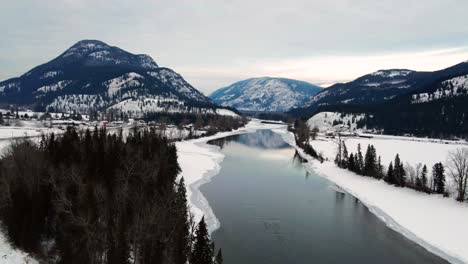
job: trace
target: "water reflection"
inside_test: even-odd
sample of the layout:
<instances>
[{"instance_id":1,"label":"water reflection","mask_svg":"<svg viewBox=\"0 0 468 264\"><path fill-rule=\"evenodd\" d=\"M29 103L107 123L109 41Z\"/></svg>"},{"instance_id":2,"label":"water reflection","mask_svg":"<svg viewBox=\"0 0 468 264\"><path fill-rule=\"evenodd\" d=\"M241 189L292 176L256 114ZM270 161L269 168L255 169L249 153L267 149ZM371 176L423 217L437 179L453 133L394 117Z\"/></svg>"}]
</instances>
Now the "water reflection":
<instances>
[{"instance_id":1,"label":"water reflection","mask_svg":"<svg viewBox=\"0 0 468 264\"><path fill-rule=\"evenodd\" d=\"M212 181L200 187L221 223L221 228L212 234L217 246L222 247L225 263L230 264L268 263L273 264L296 263L377 263L385 264L400 263L446 263L387 227L356 199L337 188L324 179L308 172L303 165L304 160L276 134L270 131L262 130L255 133L235 136L210 142L221 147L226 157L223 162L220 173Z\"/></svg>"},{"instance_id":2,"label":"water reflection","mask_svg":"<svg viewBox=\"0 0 468 264\"><path fill-rule=\"evenodd\" d=\"M235 135L210 141L207 143L219 146L222 150L227 144L228 146L231 142L235 142L247 146L262 149L284 149L290 147L282 138L279 134L275 133L270 130L259 130L254 133Z\"/></svg>"}]
</instances>

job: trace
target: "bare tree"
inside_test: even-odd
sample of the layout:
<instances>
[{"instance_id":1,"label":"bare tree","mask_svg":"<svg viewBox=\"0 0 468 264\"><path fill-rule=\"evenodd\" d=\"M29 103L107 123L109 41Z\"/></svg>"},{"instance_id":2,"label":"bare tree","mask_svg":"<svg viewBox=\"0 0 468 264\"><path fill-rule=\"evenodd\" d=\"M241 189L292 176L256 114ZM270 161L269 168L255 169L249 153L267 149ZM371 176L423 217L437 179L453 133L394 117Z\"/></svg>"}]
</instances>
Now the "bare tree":
<instances>
[{"instance_id":1,"label":"bare tree","mask_svg":"<svg viewBox=\"0 0 468 264\"><path fill-rule=\"evenodd\" d=\"M457 191L457 200L461 202L465 201L466 190L468 179L468 148L459 148L449 152L447 168L454 181L456 185Z\"/></svg>"}]
</instances>

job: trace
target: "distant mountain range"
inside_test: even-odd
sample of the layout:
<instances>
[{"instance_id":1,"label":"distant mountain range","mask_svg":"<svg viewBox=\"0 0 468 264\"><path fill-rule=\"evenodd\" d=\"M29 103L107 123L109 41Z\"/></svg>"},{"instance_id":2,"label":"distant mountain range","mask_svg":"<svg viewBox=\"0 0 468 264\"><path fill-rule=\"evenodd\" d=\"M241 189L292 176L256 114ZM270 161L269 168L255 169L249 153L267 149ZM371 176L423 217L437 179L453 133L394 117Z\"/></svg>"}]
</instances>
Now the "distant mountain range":
<instances>
[{"instance_id":1,"label":"distant mountain range","mask_svg":"<svg viewBox=\"0 0 468 264\"><path fill-rule=\"evenodd\" d=\"M303 107L309 100L313 96L324 89L317 86L306 82L282 78L276 78L265 77L249 79L237 82L231 85L217 90L210 95L211 99L219 105L233 107L241 111L258 111L281 112L287 111L292 108Z\"/></svg>"},{"instance_id":2,"label":"distant mountain range","mask_svg":"<svg viewBox=\"0 0 468 264\"><path fill-rule=\"evenodd\" d=\"M336 84L321 92L311 98L307 107L292 109L289 114L300 117L309 117L321 112L335 112L359 114L365 114L359 125L372 129L382 130L386 133L399 134L409 133L422 136L441 137L468 137L468 62L464 62L442 70L431 72L420 72L408 70L384 70L363 76L349 83Z\"/></svg>"},{"instance_id":3,"label":"distant mountain range","mask_svg":"<svg viewBox=\"0 0 468 264\"><path fill-rule=\"evenodd\" d=\"M36 67L19 77L0 82L0 103L9 104L28 105L42 111L75 111L83 113L93 110L101 110L112 109L132 114L139 114L149 111L188 112L216 112L219 107L209 98L204 95L184 80L181 75L168 68L160 67L149 55L135 55L116 47L110 46L103 42L96 40L84 40L78 42L56 58L46 63Z\"/></svg>"}]
</instances>

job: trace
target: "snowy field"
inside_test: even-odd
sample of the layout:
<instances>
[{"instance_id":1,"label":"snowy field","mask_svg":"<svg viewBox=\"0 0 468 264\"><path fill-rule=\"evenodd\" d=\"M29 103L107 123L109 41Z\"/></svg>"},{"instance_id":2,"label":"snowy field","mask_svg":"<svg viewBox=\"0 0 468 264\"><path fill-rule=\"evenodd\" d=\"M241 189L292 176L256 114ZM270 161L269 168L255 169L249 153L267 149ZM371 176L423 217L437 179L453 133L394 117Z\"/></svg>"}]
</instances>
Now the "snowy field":
<instances>
[{"instance_id":1,"label":"snowy field","mask_svg":"<svg viewBox=\"0 0 468 264\"><path fill-rule=\"evenodd\" d=\"M204 215L210 234L218 228L220 224L213 212L208 202L199 189L200 186L210 181L212 177L219 173L220 168L220 164L225 157L220 151L219 147L207 144L207 141L232 135L254 132L259 129L275 129L285 127L285 125L269 124L263 124L258 120L253 120L244 127L231 132L225 132L219 133L213 136L197 139L179 142L176 143L178 154L178 161L182 170L180 177L184 178L187 189L187 195L191 213L194 215L194 219L197 223Z\"/></svg>"},{"instance_id":2,"label":"snowy field","mask_svg":"<svg viewBox=\"0 0 468 264\"><path fill-rule=\"evenodd\" d=\"M407 188L398 188L387 184L383 181L357 175L347 170L338 168L333 162L336 151L336 145L329 141L313 141L313 146L329 157L332 155L331 161L319 162L298 149L301 155L309 161L305 166L310 170L329 180L347 192L360 200L372 212L390 227L434 253L453 263L468 263L468 249L466 242L468 235L468 204L456 202L453 197L445 198L440 195L430 195ZM392 160L396 150L400 153L404 161L415 163L420 162L425 163L429 166L438 161L444 161L447 151L460 146L456 144L450 145L425 142L415 142L403 140L399 141L394 139L349 139L348 146L354 151L358 143L365 145L372 143L383 158L384 162ZM274 131L281 134L288 143L295 146L293 135L284 129L275 129Z\"/></svg>"},{"instance_id":3,"label":"snowy field","mask_svg":"<svg viewBox=\"0 0 468 264\"><path fill-rule=\"evenodd\" d=\"M446 163L449 152L459 148L468 146L459 142L449 142L427 139L422 139L392 136L377 135L372 138L346 137L342 138L346 145L349 153L357 153L358 144L361 144L361 150L364 156L368 145L371 144L376 148L377 155L381 157L385 171L390 162L394 160L396 154L399 154L400 158L407 169L413 169L419 164L426 165L430 176L431 176L431 169L434 164L438 162ZM319 136L316 140L310 142L316 151L324 156L328 160L333 161L337 153L338 139L331 139ZM449 175L446 175L448 186L451 191L453 191L452 180Z\"/></svg>"}]
</instances>

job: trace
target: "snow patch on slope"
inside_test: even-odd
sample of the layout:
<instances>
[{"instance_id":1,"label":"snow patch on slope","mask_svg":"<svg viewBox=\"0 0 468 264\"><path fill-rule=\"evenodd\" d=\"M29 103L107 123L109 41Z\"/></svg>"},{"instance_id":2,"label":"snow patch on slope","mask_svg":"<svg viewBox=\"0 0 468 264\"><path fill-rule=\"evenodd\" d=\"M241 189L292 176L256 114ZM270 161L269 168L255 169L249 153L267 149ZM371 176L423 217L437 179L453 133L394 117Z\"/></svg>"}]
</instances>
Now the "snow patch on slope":
<instances>
[{"instance_id":1,"label":"snow patch on slope","mask_svg":"<svg viewBox=\"0 0 468 264\"><path fill-rule=\"evenodd\" d=\"M364 114L346 114L335 112L320 112L315 115L306 122L311 129L315 127L319 128L319 130L323 132L331 130L335 130L340 129L346 131L357 131L357 122L364 118Z\"/></svg>"},{"instance_id":2,"label":"snow patch on slope","mask_svg":"<svg viewBox=\"0 0 468 264\"><path fill-rule=\"evenodd\" d=\"M423 103L445 98L468 95L468 75L456 77L446 81L442 82L439 88L435 91L431 93L421 93L412 95L412 103Z\"/></svg>"}]
</instances>

